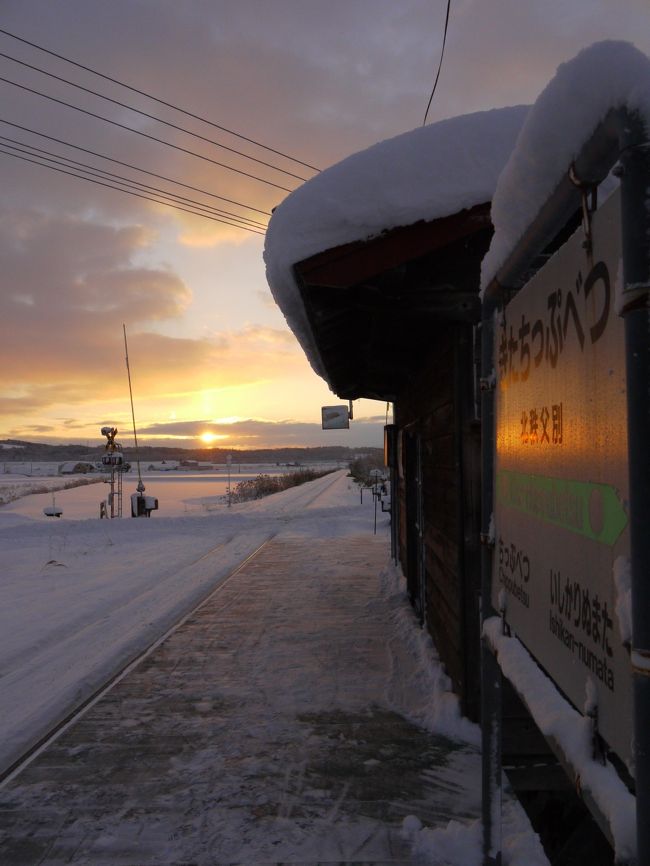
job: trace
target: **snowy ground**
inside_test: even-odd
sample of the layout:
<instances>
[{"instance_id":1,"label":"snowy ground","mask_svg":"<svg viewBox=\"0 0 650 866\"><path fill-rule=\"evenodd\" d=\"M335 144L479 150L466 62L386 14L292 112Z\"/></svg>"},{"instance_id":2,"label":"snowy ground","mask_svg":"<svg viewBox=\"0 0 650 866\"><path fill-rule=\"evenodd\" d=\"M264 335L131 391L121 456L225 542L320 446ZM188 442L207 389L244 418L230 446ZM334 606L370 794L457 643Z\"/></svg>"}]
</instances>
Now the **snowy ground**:
<instances>
[{"instance_id":1,"label":"snowy ground","mask_svg":"<svg viewBox=\"0 0 650 866\"><path fill-rule=\"evenodd\" d=\"M91 694L108 676L154 640L268 538L287 526L288 521L297 532L347 534L369 526L370 506L361 510L356 492L348 491L344 471L267 499L213 512L196 512L197 516L138 520L60 520L23 517L10 508L0 510L0 558L3 564L0 580L3 602L0 613L0 768L7 766L70 709ZM334 486L338 489L342 480L350 504L342 509L340 497L327 492ZM322 510L341 509L335 520L323 520ZM76 492L98 494L95 487Z\"/></svg>"},{"instance_id":2,"label":"snowy ground","mask_svg":"<svg viewBox=\"0 0 650 866\"><path fill-rule=\"evenodd\" d=\"M0 556L3 566L0 584L4 603L0 611L0 767L6 767L35 742L75 705L81 703L111 675L153 642L266 540L278 534L307 538L331 538L334 564L337 538L373 532L374 507L368 496L361 506L357 487L342 471L263 500L182 517L165 518L158 515L150 520L41 520L0 508ZM428 728L468 742L477 742L477 729L459 717L456 699L445 691L448 680L438 664L429 638L417 628L397 572L387 569L382 595L396 605L395 634L412 660L413 706L410 715ZM480 863L480 827L452 822L447 829L432 831L410 823L404 826L413 848L425 862L469 866ZM529 832L518 808L509 805L504 850L506 864L531 866L545 862L537 840ZM387 532L387 516L379 513L379 532Z\"/></svg>"}]
</instances>

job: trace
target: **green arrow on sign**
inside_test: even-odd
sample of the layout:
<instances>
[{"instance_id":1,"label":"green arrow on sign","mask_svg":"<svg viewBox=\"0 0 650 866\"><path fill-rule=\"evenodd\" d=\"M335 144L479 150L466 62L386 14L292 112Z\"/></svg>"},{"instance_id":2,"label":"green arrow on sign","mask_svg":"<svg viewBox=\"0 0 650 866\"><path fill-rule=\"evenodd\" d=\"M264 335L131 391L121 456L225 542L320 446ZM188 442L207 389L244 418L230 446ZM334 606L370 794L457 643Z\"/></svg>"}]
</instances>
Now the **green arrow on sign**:
<instances>
[{"instance_id":1,"label":"green arrow on sign","mask_svg":"<svg viewBox=\"0 0 650 866\"><path fill-rule=\"evenodd\" d=\"M613 546L627 525L628 517L614 487L610 485L527 474L509 470L499 470L496 479L497 501L503 505L517 510L533 518L562 527L608 546Z\"/></svg>"}]
</instances>

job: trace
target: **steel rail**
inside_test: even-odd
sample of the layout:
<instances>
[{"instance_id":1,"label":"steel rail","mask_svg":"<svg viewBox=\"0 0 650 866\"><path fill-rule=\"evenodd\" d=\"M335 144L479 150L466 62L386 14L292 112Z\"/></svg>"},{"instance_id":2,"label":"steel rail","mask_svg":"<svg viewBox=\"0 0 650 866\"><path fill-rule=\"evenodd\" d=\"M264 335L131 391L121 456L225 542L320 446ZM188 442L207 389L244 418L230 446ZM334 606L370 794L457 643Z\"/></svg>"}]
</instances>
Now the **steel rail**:
<instances>
[{"instance_id":1,"label":"steel rail","mask_svg":"<svg viewBox=\"0 0 650 866\"><path fill-rule=\"evenodd\" d=\"M197 603L162 634L144 649L139 651L125 663L100 686L54 725L50 730L5 769L0 772L0 789L4 788L36 759L44 751L80 719L133 670L137 667L171 636L184 625L186 621L204 606L228 584L278 533L271 535L249 554ZM183 567L188 568L209 557L232 541L237 536L233 536L228 541L222 542Z\"/></svg>"}]
</instances>

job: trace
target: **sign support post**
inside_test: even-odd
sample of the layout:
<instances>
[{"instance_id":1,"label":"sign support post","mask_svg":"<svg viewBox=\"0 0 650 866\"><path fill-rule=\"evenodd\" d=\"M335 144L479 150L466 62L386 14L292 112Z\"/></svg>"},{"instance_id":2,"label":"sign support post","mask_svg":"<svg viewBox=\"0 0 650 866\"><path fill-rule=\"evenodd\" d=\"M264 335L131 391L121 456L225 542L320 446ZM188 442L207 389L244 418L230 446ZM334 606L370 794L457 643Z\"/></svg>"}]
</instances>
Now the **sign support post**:
<instances>
[{"instance_id":1,"label":"sign support post","mask_svg":"<svg viewBox=\"0 0 650 866\"><path fill-rule=\"evenodd\" d=\"M650 812L650 538L648 530L650 511L650 189L650 144L640 119L633 116L628 119L626 132L631 140L624 142L620 160L622 211L624 285L623 289L627 387L630 518L630 552L632 579L632 609L633 631L631 654L634 704L635 768L637 812L637 852L639 866L650 865L650 822L646 819Z\"/></svg>"},{"instance_id":2,"label":"sign support post","mask_svg":"<svg viewBox=\"0 0 650 866\"><path fill-rule=\"evenodd\" d=\"M481 633L481 703L483 866L501 866L501 828L502 772L501 763L502 741L502 675L498 662ZM494 370L494 313L497 305L489 298L484 304L481 331L481 420L482 430L481 453L482 470L481 509L481 629L485 619L490 616L492 577L492 547L491 526L494 503L495 413L494 406L495 375Z\"/></svg>"}]
</instances>

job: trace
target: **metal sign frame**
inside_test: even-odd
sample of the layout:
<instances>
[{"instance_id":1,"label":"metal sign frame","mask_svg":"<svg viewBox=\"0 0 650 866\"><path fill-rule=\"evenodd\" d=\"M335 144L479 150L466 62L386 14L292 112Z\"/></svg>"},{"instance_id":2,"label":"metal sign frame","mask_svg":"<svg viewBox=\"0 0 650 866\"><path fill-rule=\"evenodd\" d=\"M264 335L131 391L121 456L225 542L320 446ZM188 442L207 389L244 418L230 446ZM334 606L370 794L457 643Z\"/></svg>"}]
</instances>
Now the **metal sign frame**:
<instances>
[{"instance_id":1,"label":"metal sign frame","mask_svg":"<svg viewBox=\"0 0 650 866\"><path fill-rule=\"evenodd\" d=\"M611 110L583 147L573 164L564 168L568 171L485 292L482 315L482 497L482 621L496 613L492 603L493 560L491 522L494 509L496 432L494 384L495 313L521 286L532 261L555 237L581 205L586 190L596 189L616 163L621 182L621 225L623 272L622 306L618 312L624 318L627 416L630 552L633 603L632 616L633 633L631 652L635 779L637 810L637 866L650 866L650 822L644 819L650 812L650 578L650 535L646 528L650 510L650 265L650 144L641 115L623 107ZM483 847L484 866L500 866L501 857L501 670L485 637L482 642ZM591 799L584 799L601 826L606 823ZM559 755L562 764L570 767L571 755ZM582 192L576 185L576 177L582 180Z\"/></svg>"},{"instance_id":2,"label":"metal sign frame","mask_svg":"<svg viewBox=\"0 0 650 866\"><path fill-rule=\"evenodd\" d=\"M599 734L624 764L632 762L632 697L628 632L621 633L616 607L622 604L614 574L629 556L626 403L624 324L615 311L620 257L620 193L618 189L590 219L593 253L585 248L580 228L501 310L497 326L495 407L496 411L495 497L493 511L495 531L492 601L519 639L577 709L582 709L588 692L597 712Z\"/></svg>"}]
</instances>

